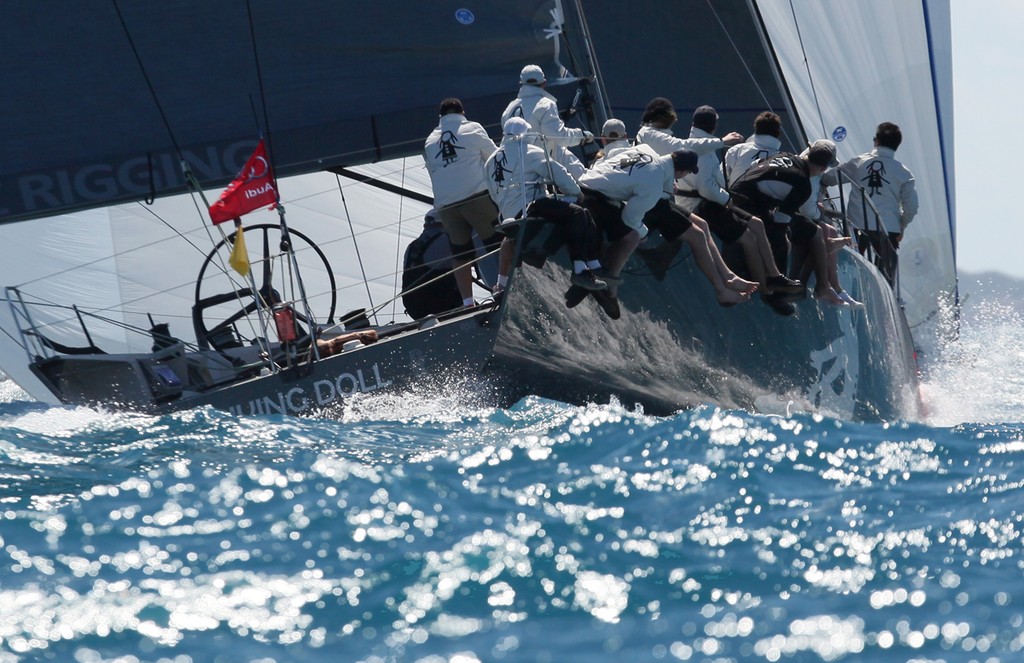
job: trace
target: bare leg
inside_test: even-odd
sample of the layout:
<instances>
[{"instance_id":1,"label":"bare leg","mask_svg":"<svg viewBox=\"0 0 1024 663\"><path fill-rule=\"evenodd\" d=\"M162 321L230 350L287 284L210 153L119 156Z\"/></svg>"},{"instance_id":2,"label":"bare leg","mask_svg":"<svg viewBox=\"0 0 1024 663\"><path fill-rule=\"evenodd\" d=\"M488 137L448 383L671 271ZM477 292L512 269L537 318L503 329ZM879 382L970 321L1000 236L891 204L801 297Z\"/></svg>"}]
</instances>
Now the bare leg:
<instances>
[{"instance_id":1,"label":"bare leg","mask_svg":"<svg viewBox=\"0 0 1024 663\"><path fill-rule=\"evenodd\" d=\"M745 293L753 292L757 287L757 283L743 279L734 273L725 262L712 238L711 232L705 219L691 213L689 218L692 223L701 230L705 237L708 247L716 268L727 287L732 290Z\"/></svg>"},{"instance_id":2,"label":"bare leg","mask_svg":"<svg viewBox=\"0 0 1024 663\"><path fill-rule=\"evenodd\" d=\"M515 241L509 237L505 237L502 241L499 251L499 257L498 276L507 278L510 272L515 249Z\"/></svg>"},{"instance_id":3,"label":"bare leg","mask_svg":"<svg viewBox=\"0 0 1024 663\"><path fill-rule=\"evenodd\" d=\"M808 244L810 263L813 268L816 280L814 294L814 298L835 305L843 305L843 301L837 296L830 284L828 269L828 254L822 232L818 230Z\"/></svg>"},{"instance_id":4,"label":"bare leg","mask_svg":"<svg viewBox=\"0 0 1024 663\"><path fill-rule=\"evenodd\" d=\"M698 225L692 225L680 238L687 243L690 247L699 270L703 273L715 290L717 301L723 305L731 305L748 301L751 293L741 293L727 287L723 278L719 272L714 258L708 246L708 238Z\"/></svg>"},{"instance_id":5,"label":"bare leg","mask_svg":"<svg viewBox=\"0 0 1024 663\"><path fill-rule=\"evenodd\" d=\"M767 287L766 279L767 277L766 267L761 254L758 248L758 241L753 232L748 229L741 236L738 241L743 251L748 268L763 290ZM775 267L773 261L771 265L774 270Z\"/></svg>"},{"instance_id":6,"label":"bare leg","mask_svg":"<svg viewBox=\"0 0 1024 663\"><path fill-rule=\"evenodd\" d=\"M837 267L838 260L836 253L844 244L849 242L849 238L840 238L835 228L829 224L823 223L819 223L819 227L823 235L827 250L827 269L829 277L829 282L831 286L837 293L843 290L839 283Z\"/></svg>"},{"instance_id":7,"label":"bare leg","mask_svg":"<svg viewBox=\"0 0 1024 663\"><path fill-rule=\"evenodd\" d=\"M471 264L464 263L455 269L454 274L459 292L464 301L473 297L472 283Z\"/></svg>"},{"instance_id":8,"label":"bare leg","mask_svg":"<svg viewBox=\"0 0 1024 663\"><path fill-rule=\"evenodd\" d=\"M756 217L751 217L748 221L748 231L753 233L756 242L756 246L759 253L768 278L782 275L776 265L769 241L766 235L764 224L760 218Z\"/></svg>"}]
</instances>

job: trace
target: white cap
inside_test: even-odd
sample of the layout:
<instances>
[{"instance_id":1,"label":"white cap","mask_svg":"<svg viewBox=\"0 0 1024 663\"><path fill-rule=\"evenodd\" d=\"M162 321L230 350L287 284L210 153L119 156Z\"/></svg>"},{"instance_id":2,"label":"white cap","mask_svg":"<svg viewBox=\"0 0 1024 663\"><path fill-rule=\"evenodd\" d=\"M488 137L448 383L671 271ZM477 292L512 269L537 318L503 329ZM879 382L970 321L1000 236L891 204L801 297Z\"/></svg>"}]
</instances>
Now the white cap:
<instances>
[{"instance_id":1,"label":"white cap","mask_svg":"<svg viewBox=\"0 0 1024 663\"><path fill-rule=\"evenodd\" d=\"M606 138L613 138L620 139L626 137L626 130L624 122L615 118L611 118L605 122L602 128L602 136Z\"/></svg>"},{"instance_id":2,"label":"white cap","mask_svg":"<svg viewBox=\"0 0 1024 663\"><path fill-rule=\"evenodd\" d=\"M546 82L545 74L540 66L536 65L527 65L522 70L520 76L520 83L524 85L528 84L533 85L538 85Z\"/></svg>"},{"instance_id":3,"label":"white cap","mask_svg":"<svg viewBox=\"0 0 1024 663\"><path fill-rule=\"evenodd\" d=\"M809 146L801 155L808 159L813 163L824 168L838 166L837 151L835 143L827 139L820 139L812 142Z\"/></svg>"},{"instance_id":4,"label":"white cap","mask_svg":"<svg viewBox=\"0 0 1024 663\"><path fill-rule=\"evenodd\" d=\"M503 124L503 130L505 135L514 136L521 136L527 133L530 129L529 123L524 119L520 117L511 117Z\"/></svg>"}]
</instances>

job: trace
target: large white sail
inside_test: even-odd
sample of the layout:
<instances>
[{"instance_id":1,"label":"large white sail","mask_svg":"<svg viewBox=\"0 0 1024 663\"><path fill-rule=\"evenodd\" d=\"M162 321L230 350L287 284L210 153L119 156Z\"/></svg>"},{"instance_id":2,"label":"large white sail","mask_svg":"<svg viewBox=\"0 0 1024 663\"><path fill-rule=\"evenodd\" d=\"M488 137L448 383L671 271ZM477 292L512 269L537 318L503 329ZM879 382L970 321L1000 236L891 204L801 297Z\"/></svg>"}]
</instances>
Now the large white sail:
<instances>
[{"instance_id":1,"label":"large white sail","mask_svg":"<svg viewBox=\"0 0 1024 663\"><path fill-rule=\"evenodd\" d=\"M938 320L937 311L954 296L956 286L951 64L949 6L941 2L895 2L875 0L842 3L801 0L755 0L808 140L828 138L836 140L841 161L871 149L875 127L884 120L900 125L904 139L896 155L914 174L921 203L919 214L907 230L900 251L900 290L909 323L919 342L926 342L926 328Z\"/></svg>"}]
</instances>

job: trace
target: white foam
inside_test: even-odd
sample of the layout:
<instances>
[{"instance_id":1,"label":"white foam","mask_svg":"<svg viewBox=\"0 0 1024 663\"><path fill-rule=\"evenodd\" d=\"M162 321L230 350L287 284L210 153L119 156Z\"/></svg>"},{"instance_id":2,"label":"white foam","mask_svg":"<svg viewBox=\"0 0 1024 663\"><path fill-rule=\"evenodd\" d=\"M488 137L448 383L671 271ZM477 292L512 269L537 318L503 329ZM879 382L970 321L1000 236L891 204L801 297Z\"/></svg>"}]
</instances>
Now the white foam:
<instances>
[{"instance_id":1,"label":"white foam","mask_svg":"<svg viewBox=\"0 0 1024 663\"><path fill-rule=\"evenodd\" d=\"M968 303L960 328L959 340L948 342L939 349L937 357L933 357L921 386L922 399L926 408L926 423L935 426L948 426L966 422L1024 422L1024 316L1010 305L986 300Z\"/></svg>"}]
</instances>

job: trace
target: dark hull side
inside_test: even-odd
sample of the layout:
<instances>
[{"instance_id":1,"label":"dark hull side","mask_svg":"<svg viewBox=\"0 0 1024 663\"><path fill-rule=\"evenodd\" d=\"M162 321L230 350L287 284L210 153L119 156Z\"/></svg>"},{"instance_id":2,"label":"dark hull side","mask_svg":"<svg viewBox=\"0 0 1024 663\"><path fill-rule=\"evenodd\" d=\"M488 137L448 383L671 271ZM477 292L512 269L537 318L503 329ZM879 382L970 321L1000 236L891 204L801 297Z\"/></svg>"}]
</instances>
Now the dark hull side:
<instances>
[{"instance_id":1,"label":"dark hull side","mask_svg":"<svg viewBox=\"0 0 1024 663\"><path fill-rule=\"evenodd\" d=\"M755 295L751 302L729 308L718 307L710 284L698 273L691 258L679 258L662 283L655 280L635 257L628 263L620 290L621 320L610 320L592 297L570 310L563 304L569 276L566 266L549 261L540 269L523 265L513 282L504 319L489 370L519 395L534 394L571 402L604 401L616 396L624 405L640 404L649 413L662 415L704 403L763 412L784 413L794 410L811 410L857 420L891 420L916 417L920 411L913 343L899 304L881 275L858 255L845 249L840 257L840 279L852 296L866 304L866 309L839 309L807 299L798 303L795 317L778 316Z\"/></svg>"},{"instance_id":2,"label":"dark hull side","mask_svg":"<svg viewBox=\"0 0 1024 663\"><path fill-rule=\"evenodd\" d=\"M238 415L293 414L313 413L341 404L355 393L398 392L409 390L442 390L457 389L466 381L474 381L490 355L497 330L499 311L483 311L430 328L383 341L278 374L260 377L181 401L168 409L176 410L199 405L211 405Z\"/></svg>"},{"instance_id":3,"label":"dark hull side","mask_svg":"<svg viewBox=\"0 0 1024 663\"><path fill-rule=\"evenodd\" d=\"M305 414L329 409L358 393L394 392L412 389L456 389L466 380L478 382L479 372L490 356L498 329L500 311L484 306L424 328L387 335L375 343L330 356L313 363L305 362L273 374L266 372L211 388L168 388L159 381L160 369L172 370L178 378L187 375L185 359L171 355L103 355L63 356L45 361L35 368L36 373L65 404L99 406L135 411L162 413L209 405L238 415Z\"/></svg>"}]
</instances>

